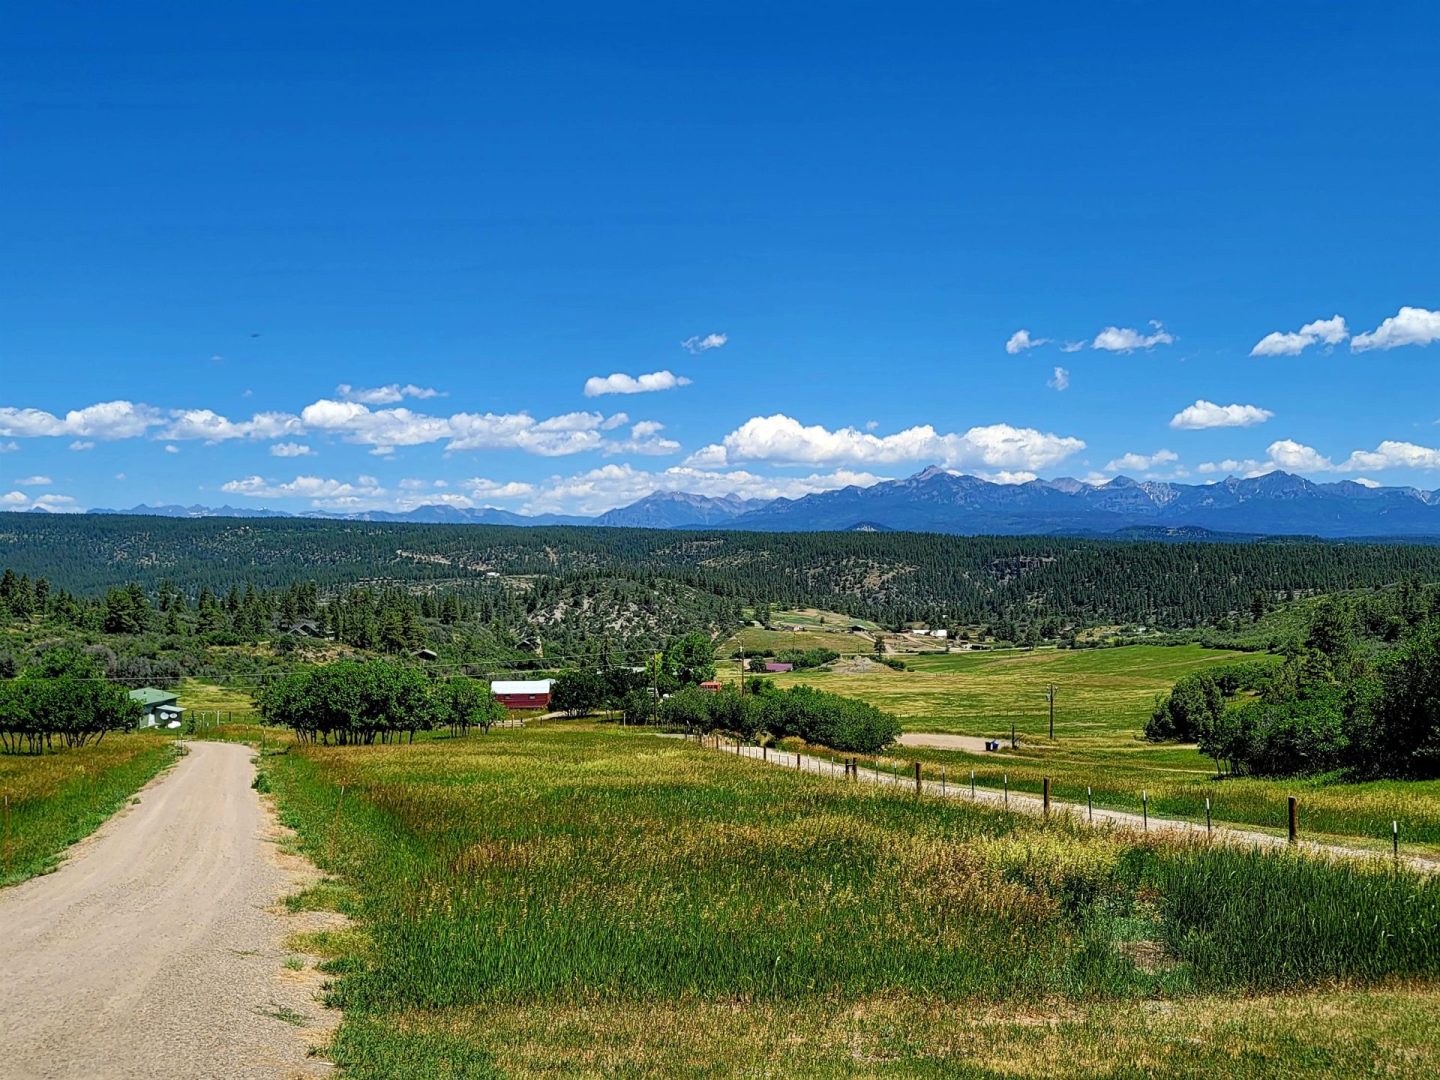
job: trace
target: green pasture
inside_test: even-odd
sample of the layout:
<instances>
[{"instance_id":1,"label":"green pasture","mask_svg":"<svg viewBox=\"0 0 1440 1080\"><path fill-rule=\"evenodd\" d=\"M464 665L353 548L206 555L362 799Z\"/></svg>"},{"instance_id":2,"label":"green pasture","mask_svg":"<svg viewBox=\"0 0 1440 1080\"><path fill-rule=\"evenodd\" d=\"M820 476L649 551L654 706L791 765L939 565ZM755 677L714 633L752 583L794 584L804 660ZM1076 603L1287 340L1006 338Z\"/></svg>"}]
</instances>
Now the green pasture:
<instances>
[{"instance_id":1,"label":"green pasture","mask_svg":"<svg viewBox=\"0 0 1440 1080\"><path fill-rule=\"evenodd\" d=\"M295 906L338 906L356 916L356 932L333 944L328 965L344 1020L328 1052L353 1076L846 1076L1073 1077L1354 1075L1360 1071L1412 1076L1440 1066L1433 981L1440 968L1440 884L1403 872L1141 838L777 769L644 731L578 722L550 722L456 740L433 735L406 746L296 747L264 757L265 776L286 821L332 879Z\"/></svg>"}]
</instances>

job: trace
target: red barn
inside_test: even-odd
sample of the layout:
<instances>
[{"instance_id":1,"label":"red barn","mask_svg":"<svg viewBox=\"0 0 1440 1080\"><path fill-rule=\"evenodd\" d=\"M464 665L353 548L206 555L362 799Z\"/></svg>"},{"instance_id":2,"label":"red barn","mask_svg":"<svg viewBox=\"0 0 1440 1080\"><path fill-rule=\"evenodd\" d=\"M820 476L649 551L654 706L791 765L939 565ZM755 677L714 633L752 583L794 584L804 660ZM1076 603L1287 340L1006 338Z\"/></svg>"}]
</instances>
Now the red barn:
<instances>
[{"instance_id":1,"label":"red barn","mask_svg":"<svg viewBox=\"0 0 1440 1080\"><path fill-rule=\"evenodd\" d=\"M508 709L517 710L539 709L548 711L550 704L552 679L523 681L492 681L490 687L492 695Z\"/></svg>"}]
</instances>

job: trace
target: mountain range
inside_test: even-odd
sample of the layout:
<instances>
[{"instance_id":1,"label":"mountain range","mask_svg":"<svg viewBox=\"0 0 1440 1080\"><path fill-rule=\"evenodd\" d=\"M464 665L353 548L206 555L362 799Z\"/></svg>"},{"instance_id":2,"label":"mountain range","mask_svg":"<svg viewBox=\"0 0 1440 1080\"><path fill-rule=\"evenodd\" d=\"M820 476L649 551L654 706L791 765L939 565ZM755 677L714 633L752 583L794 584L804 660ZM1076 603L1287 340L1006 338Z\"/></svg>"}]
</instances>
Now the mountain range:
<instances>
[{"instance_id":1,"label":"mountain range","mask_svg":"<svg viewBox=\"0 0 1440 1080\"><path fill-rule=\"evenodd\" d=\"M1199 538L1208 534L1301 535L1328 537L1440 537L1440 491L1363 485L1352 481L1318 483L1284 472L1198 484L1134 480L1122 475L1099 485L1068 478L1005 485L932 466L908 478L790 498L767 500L661 491L594 517L552 514L529 516L494 508L466 509L431 504L403 512L371 511L348 514L314 511L293 515L278 510L193 506L139 506L126 510L95 510L91 513L199 517L315 517L350 520L531 526L572 525L674 529L729 529L755 531L915 531L960 534L1084 534Z\"/></svg>"}]
</instances>

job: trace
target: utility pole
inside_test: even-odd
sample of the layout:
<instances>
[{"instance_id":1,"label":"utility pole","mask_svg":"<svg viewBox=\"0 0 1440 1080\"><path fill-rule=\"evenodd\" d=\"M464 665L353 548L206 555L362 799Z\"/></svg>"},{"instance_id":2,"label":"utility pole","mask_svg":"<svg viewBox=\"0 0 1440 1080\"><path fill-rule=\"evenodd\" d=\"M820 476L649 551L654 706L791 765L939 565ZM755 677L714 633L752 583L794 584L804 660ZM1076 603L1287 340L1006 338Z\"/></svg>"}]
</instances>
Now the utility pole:
<instances>
[{"instance_id":1,"label":"utility pole","mask_svg":"<svg viewBox=\"0 0 1440 1080\"><path fill-rule=\"evenodd\" d=\"M1049 737L1053 741L1055 737L1055 702L1057 687L1052 683L1047 686L1046 695L1049 708Z\"/></svg>"}]
</instances>

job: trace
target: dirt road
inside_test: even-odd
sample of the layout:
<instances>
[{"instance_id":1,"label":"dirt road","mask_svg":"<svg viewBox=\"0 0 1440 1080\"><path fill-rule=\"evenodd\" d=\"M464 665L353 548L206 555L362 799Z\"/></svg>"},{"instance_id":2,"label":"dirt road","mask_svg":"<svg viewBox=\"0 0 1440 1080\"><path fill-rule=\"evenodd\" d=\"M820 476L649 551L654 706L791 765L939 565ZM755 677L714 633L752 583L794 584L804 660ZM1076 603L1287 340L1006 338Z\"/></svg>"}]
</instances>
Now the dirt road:
<instances>
[{"instance_id":1,"label":"dirt road","mask_svg":"<svg viewBox=\"0 0 1440 1080\"><path fill-rule=\"evenodd\" d=\"M287 971L281 941L299 925L269 909L304 879L303 863L278 851L274 824L251 785L253 749L238 744L196 743L176 768L141 792L140 799L77 848L58 871L0 892L0 1073L11 1080L39 1078L260 1078L325 1075L325 1063L307 1059L305 1025L321 1022L314 976Z\"/></svg>"}]
</instances>

